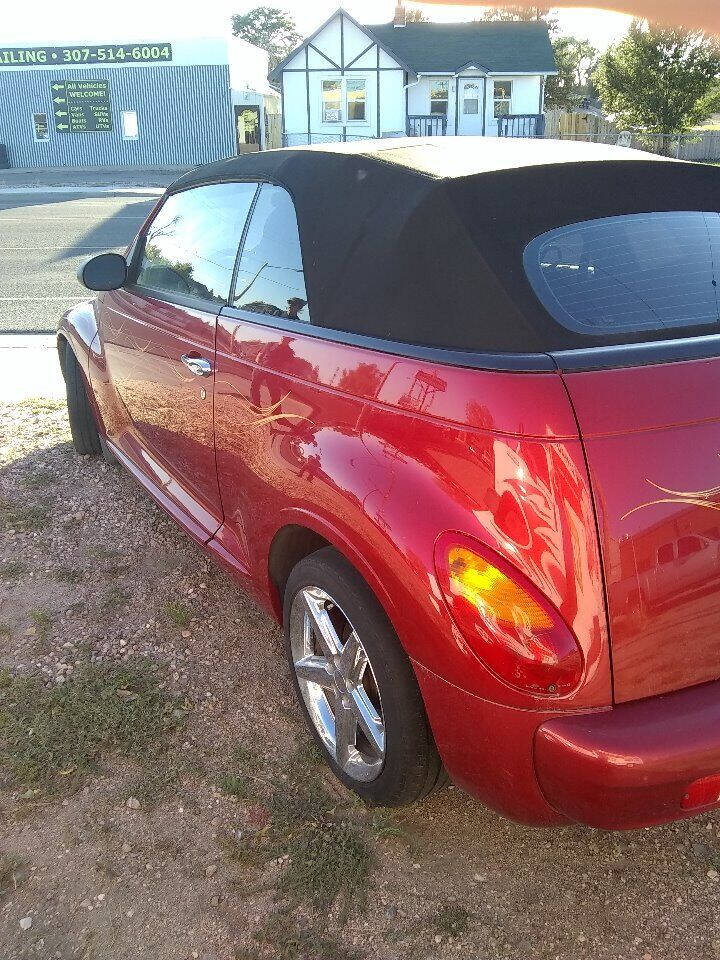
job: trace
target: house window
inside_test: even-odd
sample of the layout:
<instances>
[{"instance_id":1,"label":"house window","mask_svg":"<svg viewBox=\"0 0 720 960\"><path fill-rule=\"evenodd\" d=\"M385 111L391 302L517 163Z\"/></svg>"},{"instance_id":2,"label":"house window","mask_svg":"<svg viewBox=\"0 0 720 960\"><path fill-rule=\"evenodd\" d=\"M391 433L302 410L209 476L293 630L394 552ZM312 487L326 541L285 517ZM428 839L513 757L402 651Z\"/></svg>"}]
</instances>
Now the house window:
<instances>
[{"instance_id":1,"label":"house window","mask_svg":"<svg viewBox=\"0 0 720 960\"><path fill-rule=\"evenodd\" d=\"M448 93L449 85L447 80L433 80L430 85L430 114L434 115L447 116L448 102Z\"/></svg>"},{"instance_id":2,"label":"house window","mask_svg":"<svg viewBox=\"0 0 720 960\"><path fill-rule=\"evenodd\" d=\"M322 80L322 115L323 123L343 123L342 98L342 80Z\"/></svg>"},{"instance_id":3,"label":"house window","mask_svg":"<svg viewBox=\"0 0 720 960\"><path fill-rule=\"evenodd\" d=\"M322 123L365 122L367 113L366 79L327 79L322 81Z\"/></svg>"},{"instance_id":4,"label":"house window","mask_svg":"<svg viewBox=\"0 0 720 960\"><path fill-rule=\"evenodd\" d=\"M123 111L121 116L122 126L122 134L124 139L134 140L138 139L138 131L137 112L132 110L130 111Z\"/></svg>"},{"instance_id":5,"label":"house window","mask_svg":"<svg viewBox=\"0 0 720 960\"><path fill-rule=\"evenodd\" d=\"M479 112L479 85L476 83L469 83L465 82L463 90L463 113L466 115L477 115Z\"/></svg>"},{"instance_id":6,"label":"house window","mask_svg":"<svg viewBox=\"0 0 720 960\"><path fill-rule=\"evenodd\" d=\"M494 83L494 117L496 118L509 115L511 111L512 85L512 81L499 81L497 79Z\"/></svg>"},{"instance_id":7,"label":"house window","mask_svg":"<svg viewBox=\"0 0 720 960\"><path fill-rule=\"evenodd\" d=\"M346 82L347 122L356 121L365 121L366 117L366 83L364 79L348 79Z\"/></svg>"}]
</instances>

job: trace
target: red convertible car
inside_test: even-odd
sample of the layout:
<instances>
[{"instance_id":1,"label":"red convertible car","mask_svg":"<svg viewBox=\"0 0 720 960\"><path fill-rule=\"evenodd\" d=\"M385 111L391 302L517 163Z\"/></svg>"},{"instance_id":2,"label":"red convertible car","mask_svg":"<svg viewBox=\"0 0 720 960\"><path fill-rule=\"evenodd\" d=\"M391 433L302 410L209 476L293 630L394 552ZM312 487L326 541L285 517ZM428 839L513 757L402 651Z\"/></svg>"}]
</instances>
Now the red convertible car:
<instances>
[{"instance_id":1,"label":"red convertible car","mask_svg":"<svg viewBox=\"0 0 720 960\"><path fill-rule=\"evenodd\" d=\"M604 828L633 828L682 818L720 805L720 219L720 170L616 148L551 141L449 139L371 141L246 155L193 170L171 185L126 253L96 256L82 268L83 284L100 294L65 315L57 338L77 452L116 458L206 551L284 625L288 661L305 718L337 777L371 804L412 803L448 776L502 814L538 826L576 821Z\"/></svg>"}]
</instances>

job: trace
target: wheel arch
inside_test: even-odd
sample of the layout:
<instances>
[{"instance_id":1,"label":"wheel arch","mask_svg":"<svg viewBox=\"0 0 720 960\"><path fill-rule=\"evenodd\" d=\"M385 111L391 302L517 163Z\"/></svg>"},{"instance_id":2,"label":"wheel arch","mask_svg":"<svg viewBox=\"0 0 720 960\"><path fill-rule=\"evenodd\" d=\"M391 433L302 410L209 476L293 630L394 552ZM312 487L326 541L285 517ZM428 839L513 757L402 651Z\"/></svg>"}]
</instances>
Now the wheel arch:
<instances>
[{"instance_id":1,"label":"wheel arch","mask_svg":"<svg viewBox=\"0 0 720 960\"><path fill-rule=\"evenodd\" d=\"M284 588L292 570L301 560L324 547L331 546L359 573L375 596L397 634L393 602L372 562L330 523L317 515L304 511L294 511L284 518L285 522L273 534L267 554L267 580L273 610L279 621L282 622Z\"/></svg>"}]
</instances>

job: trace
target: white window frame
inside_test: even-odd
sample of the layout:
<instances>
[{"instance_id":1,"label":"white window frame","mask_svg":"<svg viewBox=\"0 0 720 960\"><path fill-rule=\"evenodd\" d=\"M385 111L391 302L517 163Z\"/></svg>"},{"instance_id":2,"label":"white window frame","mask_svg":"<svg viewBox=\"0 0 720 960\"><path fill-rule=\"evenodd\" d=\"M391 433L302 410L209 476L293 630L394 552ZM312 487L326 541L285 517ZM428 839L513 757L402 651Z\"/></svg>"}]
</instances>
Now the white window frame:
<instances>
[{"instance_id":1,"label":"white window frame","mask_svg":"<svg viewBox=\"0 0 720 960\"><path fill-rule=\"evenodd\" d=\"M481 91L480 78L464 78L462 81L462 112L463 116L482 116L481 97ZM473 112L469 112L465 108L467 100L475 100L477 104L477 110ZM471 85L477 89L477 96L466 97L466 88Z\"/></svg>"},{"instance_id":2,"label":"white window frame","mask_svg":"<svg viewBox=\"0 0 720 960\"><path fill-rule=\"evenodd\" d=\"M139 139L139 128L137 110L121 110L121 124L122 136L124 140L135 141ZM134 117L134 134L129 134L127 131L126 118L130 116Z\"/></svg>"},{"instance_id":3,"label":"white window frame","mask_svg":"<svg viewBox=\"0 0 720 960\"><path fill-rule=\"evenodd\" d=\"M322 124L343 124L345 115L344 110L343 83L342 78L338 77L321 77L320 94L320 115ZM326 83L331 83L338 84L339 98L339 112L340 116L335 120L326 119L325 114L325 87Z\"/></svg>"},{"instance_id":4,"label":"white window frame","mask_svg":"<svg viewBox=\"0 0 720 960\"><path fill-rule=\"evenodd\" d=\"M327 76L321 78L320 91L320 110L321 124L326 125L368 125L368 79L363 76L335 77ZM364 84L364 93L365 117L361 119L349 119L347 88L347 81L358 82ZM325 118L325 84L330 82L339 84L340 116L338 120L329 120Z\"/></svg>"},{"instance_id":5,"label":"white window frame","mask_svg":"<svg viewBox=\"0 0 720 960\"><path fill-rule=\"evenodd\" d=\"M368 87L367 78L361 76L355 77L349 76L344 79L343 87L345 96L344 98L346 122L350 124L361 124L363 125L368 123ZM364 117L361 119L350 119L349 103L348 96L348 82L358 83L362 83L364 94L362 100L364 107Z\"/></svg>"},{"instance_id":6,"label":"white window frame","mask_svg":"<svg viewBox=\"0 0 720 960\"><path fill-rule=\"evenodd\" d=\"M448 117L449 106L450 88L449 79L441 77L430 78L428 92L429 104L428 115ZM432 98L433 87L437 84L445 84L445 98ZM434 102L436 103L445 102L445 109L444 113L433 112L432 107Z\"/></svg>"},{"instance_id":7,"label":"white window frame","mask_svg":"<svg viewBox=\"0 0 720 960\"><path fill-rule=\"evenodd\" d=\"M499 116L512 115L513 80L507 79L493 78L493 116L496 121ZM496 84L502 84L509 87L509 95L498 97L496 94ZM507 103L507 114L497 114L497 103Z\"/></svg>"}]
</instances>

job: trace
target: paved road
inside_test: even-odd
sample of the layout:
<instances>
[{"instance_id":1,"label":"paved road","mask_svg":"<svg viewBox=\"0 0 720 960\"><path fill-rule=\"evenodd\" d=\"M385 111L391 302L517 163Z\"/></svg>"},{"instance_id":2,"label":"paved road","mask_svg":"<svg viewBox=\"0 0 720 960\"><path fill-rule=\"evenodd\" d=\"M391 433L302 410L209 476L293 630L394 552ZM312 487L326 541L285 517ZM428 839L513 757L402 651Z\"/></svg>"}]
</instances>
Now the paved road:
<instances>
[{"instance_id":1,"label":"paved road","mask_svg":"<svg viewBox=\"0 0 720 960\"><path fill-rule=\"evenodd\" d=\"M129 244L157 198L158 191L138 191L117 196L86 191L75 194L64 192L0 193L0 333L54 332L60 314L88 294L75 278L80 262L94 253L109 250L121 252Z\"/></svg>"}]
</instances>

